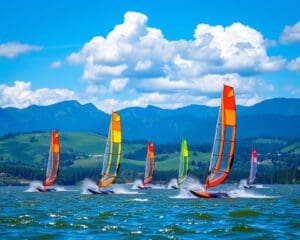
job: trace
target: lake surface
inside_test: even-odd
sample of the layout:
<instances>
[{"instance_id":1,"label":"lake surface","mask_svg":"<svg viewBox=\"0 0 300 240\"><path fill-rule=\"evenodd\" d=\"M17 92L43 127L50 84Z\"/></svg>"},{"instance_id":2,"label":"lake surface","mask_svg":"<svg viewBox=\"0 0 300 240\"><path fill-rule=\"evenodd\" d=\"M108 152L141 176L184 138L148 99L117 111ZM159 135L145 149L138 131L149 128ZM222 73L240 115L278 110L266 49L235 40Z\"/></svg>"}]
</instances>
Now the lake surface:
<instances>
[{"instance_id":1,"label":"lake surface","mask_svg":"<svg viewBox=\"0 0 300 240\"><path fill-rule=\"evenodd\" d=\"M161 189L135 190L129 185L115 185L114 189L119 194L107 195L91 195L83 194L82 187L78 186L71 187L60 187L58 192L41 193L37 192L26 192L29 187L0 187L0 235L1 239L100 239L118 238L123 239L212 239L217 238L234 239L300 239L300 185L264 185L257 189L246 190L240 189L235 185L223 185L222 189L230 192L231 198L221 199L201 199L193 197L183 190Z\"/></svg>"}]
</instances>

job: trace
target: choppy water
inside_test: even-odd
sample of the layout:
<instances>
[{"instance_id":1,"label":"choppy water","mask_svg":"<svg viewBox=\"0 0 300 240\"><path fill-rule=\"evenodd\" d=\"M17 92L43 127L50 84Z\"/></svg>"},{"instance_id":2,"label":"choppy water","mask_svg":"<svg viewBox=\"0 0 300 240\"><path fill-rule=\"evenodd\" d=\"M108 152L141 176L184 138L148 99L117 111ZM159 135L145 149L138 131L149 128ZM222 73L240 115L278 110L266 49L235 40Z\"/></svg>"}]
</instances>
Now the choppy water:
<instances>
[{"instance_id":1,"label":"choppy water","mask_svg":"<svg viewBox=\"0 0 300 240\"><path fill-rule=\"evenodd\" d=\"M81 186L60 188L58 192L41 193L37 192L24 192L29 187L0 187L0 239L14 239L18 238L33 239L106 239L112 238L129 239L211 239L215 238L240 239L300 239L300 185L269 185L265 188L246 190L238 190L236 185L223 185L223 189L227 190L232 198L226 199L200 199L192 197L183 190L163 189L133 190L129 185L120 185L114 187L119 194L109 195L85 195Z\"/></svg>"}]
</instances>

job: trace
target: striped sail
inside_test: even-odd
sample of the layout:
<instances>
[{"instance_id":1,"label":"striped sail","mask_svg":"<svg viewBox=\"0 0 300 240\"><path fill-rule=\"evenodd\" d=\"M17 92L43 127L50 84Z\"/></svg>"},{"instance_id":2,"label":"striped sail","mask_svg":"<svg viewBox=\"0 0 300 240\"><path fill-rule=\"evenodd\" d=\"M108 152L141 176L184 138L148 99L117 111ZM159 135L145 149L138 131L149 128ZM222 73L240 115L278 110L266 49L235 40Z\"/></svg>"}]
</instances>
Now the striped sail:
<instances>
[{"instance_id":1,"label":"striped sail","mask_svg":"<svg viewBox=\"0 0 300 240\"><path fill-rule=\"evenodd\" d=\"M189 156L187 142L185 139L183 139L181 145L181 149L179 165L178 180L177 179L178 185L179 185L183 183L188 173L189 163Z\"/></svg>"},{"instance_id":2,"label":"striped sail","mask_svg":"<svg viewBox=\"0 0 300 240\"><path fill-rule=\"evenodd\" d=\"M147 152L146 165L145 169L144 180L143 184L146 185L151 183L152 181L153 175L154 177L155 165L154 148L154 147L153 143L149 141L148 144Z\"/></svg>"},{"instance_id":3,"label":"striped sail","mask_svg":"<svg viewBox=\"0 0 300 240\"><path fill-rule=\"evenodd\" d=\"M251 163L250 172L248 180L248 184L253 184L255 180L256 176L257 168L257 153L255 149L252 150L251 159Z\"/></svg>"},{"instance_id":4,"label":"striped sail","mask_svg":"<svg viewBox=\"0 0 300 240\"><path fill-rule=\"evenodd\" d=\"M117 176L119 169L120 165L121 153L122 135L121 128L121 121L119 113L113 112L111 116L109 131L107 139L103 162L102 170L101 173L101 177L98 184L99 187L106 187L113 183L115 180Z\"/></svg>"},{"instance_id":5,"label":"striped sail","mask_svg":"<svg viewBox=\"0 0 300 240\"><path fill-rule=\"evenodd\" d=\"M236 141L236 108L234 92L233 88L229 86L224 85L217 123L214 141L213 148L210 161L209 173L206 179L205 188L215 187L225 181L229 175L234 158L235 145Z\"/></svg>"},{"instance_id":6,"label":"striped sail","mask_svg":"<svg viewBox=\"0 0 300 240\"><path fill-rule=\"evenodd\" d=\"M59 136L58 131L52 131L51 134L51 139L49 153L48 162L47 166L46 175L45 179L43 183L44 186L50 186L54 184L58 175L60 162L60 149Z\"/></svg>"}]
</instances>

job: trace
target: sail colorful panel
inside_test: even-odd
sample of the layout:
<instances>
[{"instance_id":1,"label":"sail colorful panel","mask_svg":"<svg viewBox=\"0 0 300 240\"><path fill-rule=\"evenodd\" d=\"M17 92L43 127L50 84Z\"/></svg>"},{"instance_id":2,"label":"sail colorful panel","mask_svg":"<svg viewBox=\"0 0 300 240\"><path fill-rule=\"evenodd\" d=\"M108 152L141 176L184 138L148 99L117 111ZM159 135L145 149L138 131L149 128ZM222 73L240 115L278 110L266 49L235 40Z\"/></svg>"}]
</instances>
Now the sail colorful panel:
<instances>
[{"instance_id":1,"label":"sail colorful panel","mask_svg":"<svg viewBox=\"0 0 300 240\"><path fill-rule=\"evenodd\" d=\"M146 185L151 183L154 175L155 169L155 162L154 147L153 143L149 141L148 144L147 151L146 166L145 171L143 184Z\"/></svg>"},{"instance_id":2,"label":"sail colorful panel","mask_svg":"<svg viewBox=\"0 0 300 240\"><path fill-rule=\"evenodd\" d=\"M257 153L255 149L252 150L251 159L251 163L250 172L248 180L248 184L253 184L255 180L257 171Z\"/></svg>"},{"instance_id":3,"label":"sail colorful panel","mask_svg":"<svg viewBox=\"0 0 300 240\"><path fill-rule=\"evenodd\" d=\"M188 173L189 165L189 159L188 148L186 139L183 139L181 144L181 148L180 159L179 166L178 179L177 181L178 185L182 184Z\"/></svg>"},{"instance_id":4,"label":"sail colorful panel","mask_svg":"<svg viewBox=\"0 0 300 240\"><path fill-rule=\"evenodd\" d=\"M45 179L43 183L44 186L50 186L54 184L58 175L60 162L60 150L59 135L58 131L52 131L51 135L51 139L50 146L48 162L47 166L46 175Z\"/></svg>"},{"instance_id":5,"label":"sail colorful panel","mask_svg":"<svg viewBox=\"0 0 300 240\"><path fill-rule=\"evenodd\" d=\"M101 174L101 178L99 181L98 186L101 187L106 187L113 183L115 180L119 171L121 155L122 136L121 125L121 119L119 114L115 112L113 112L111 116L110 126L109 129L104 156L103 164Z\"/></svg>"},{"instance_id":6,"label":"sail colorful panel","mask_svg":"<svg viewBox=\"0 0 300 240\"><path fill-rule=\"evenodd\" d=\"M236 106L234 92L233 88L224 84L221 102L216 129L215 136L211 158L210 162L209 173L206 180L205 188L208 188L216 186L220 184L227 179L234 159L234 154L236 138Z\"/></svg>"}]
</instances>

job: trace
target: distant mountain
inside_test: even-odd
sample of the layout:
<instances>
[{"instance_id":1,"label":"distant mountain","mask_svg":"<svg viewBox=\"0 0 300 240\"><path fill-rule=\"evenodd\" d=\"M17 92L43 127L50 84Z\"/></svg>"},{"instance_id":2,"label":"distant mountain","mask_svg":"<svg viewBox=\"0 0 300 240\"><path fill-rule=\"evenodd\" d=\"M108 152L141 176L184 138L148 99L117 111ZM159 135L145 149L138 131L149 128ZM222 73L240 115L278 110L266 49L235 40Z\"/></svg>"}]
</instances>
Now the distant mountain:
<instances>
[{"instance_id":1,"label":"distant mountain","mask_svg":"<svg viewBox=\"0 0 300 240\"><path fill-rule=\"evenodd\" d=\"M26 132L38 130L49 131L52 129L56 129L66 131L80 131L103 132L101 133L107 132L108 126L109 116L105 113L99 110L92 104L88 104L82 105L76 101L67 101L47 106L39 106L33 105L24 109L8 108L0 109L0 135L18 132Z\"/></svg>"},{"instance_id":2,"label":"distant mountain","mask_svg":"<svg viewBox=\"0 0 300 240\"><path fill-rule=\"evenodd\" d=\"M129 140L151 140L157 143L179 143L182 137L187 138L190 143L211 143L213 139L216 123L218 111L218 107L211 107L195 105L185 107L173 110L163 109L153 106L149 106L145 108L135 107L124 109L120 111L122 120L123 138ZM49 131L52 129L56 129L64 131L82 131L99 132L103 134L107 134L110 115L98 110L93 104L88 104L82 105L75 101L67 101L48 106L31 106L25 109L7 108L0 108L0 135L18 132L25 132L38 130ZM279 98L264 101L250 107L238 106L237 110L237 123L238 127L237 136L238 139L262 136L292 138L300 138L300 99L291 99Z\"/></svg>"}]
</instances>

